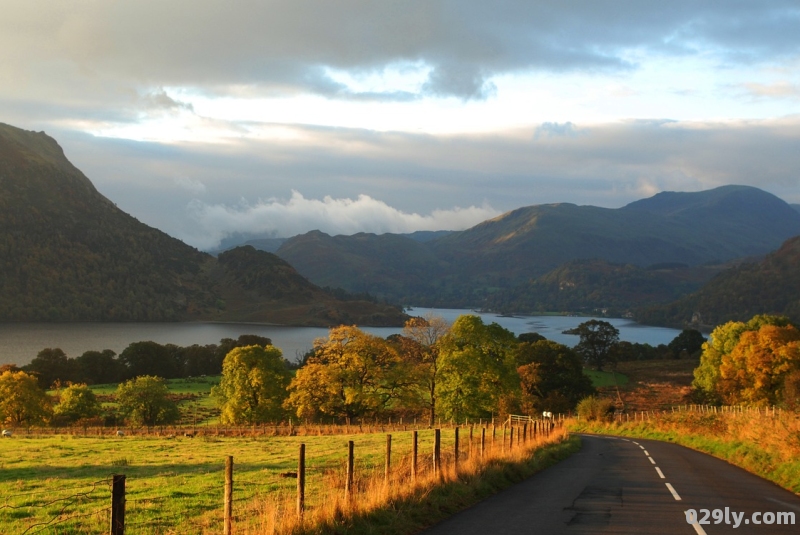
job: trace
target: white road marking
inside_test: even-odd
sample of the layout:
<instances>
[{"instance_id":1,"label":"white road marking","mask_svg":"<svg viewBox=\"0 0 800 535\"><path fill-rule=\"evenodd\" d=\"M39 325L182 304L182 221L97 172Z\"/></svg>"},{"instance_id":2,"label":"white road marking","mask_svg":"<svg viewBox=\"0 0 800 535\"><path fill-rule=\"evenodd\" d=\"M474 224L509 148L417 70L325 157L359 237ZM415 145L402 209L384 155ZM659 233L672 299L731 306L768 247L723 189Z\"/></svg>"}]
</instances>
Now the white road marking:
<instances>
[{"instance_id":1,"label":"white road marking","mask_svg":"<svg viewBox=\"0 0 800 535\"><path fill-rule=\"evenodd\" d=\"M664 479L665 477L660 468L656 466L655 469L659 475L660 477L660 478Z\"/></svg>"},{"instance_id":2,"label":"white road marking","mask_svg":"<svg viewBox=\"0 0 800 535\"><path fill-rule=\"evenodd\" d=\"M697 534L698 535L707 535L702 526L698 523L696 518L695 517L695 522L691 524L694 528ZM684 512L685 515L687 515L687 512Z\"/></svg>"},{"instance_id":3,"label":"white road marking","mask_svg":"<svg viewBox=\"0 0 800 535\"><path fill-rule=\"evenodd\" d=\"M648 456L648 458L653 465L657 464L656 463L653 458Z\"/></svg>"},{"instance_id":4,"label":"white road marking","mask_svg":"<svg viewBox=\"0 0 800 535\"><path fill-rule=\"evenodd\" d=\"M648 454L647 450L644 450L644 454L649 456L649 452Z\"/></svg>"},{"instance_id":5,"label":"white road marking","mask_svg":"<svg viewBox=\"0 0 800 535\"><path fill-rule=\"evenodd\" d=\"M665 483L666 486L673 496L676 501L681 501L681 498L673 487L670 483Z\"/></svg>"}]
</instances>

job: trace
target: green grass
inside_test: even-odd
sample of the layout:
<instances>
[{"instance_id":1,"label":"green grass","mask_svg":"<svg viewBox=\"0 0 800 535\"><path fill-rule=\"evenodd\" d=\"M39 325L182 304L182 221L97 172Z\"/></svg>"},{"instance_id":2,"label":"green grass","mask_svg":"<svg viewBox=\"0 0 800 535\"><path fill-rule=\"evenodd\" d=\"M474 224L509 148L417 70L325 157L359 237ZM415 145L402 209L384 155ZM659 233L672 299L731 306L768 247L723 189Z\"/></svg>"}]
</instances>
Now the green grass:
<instances>
[{"instance_id":1,"label":"green grass","mask_svg":"<svg viewBox=\"0 0 800 535\"><path fill-rule=\"evenodd\" d=\"M592 381L594 388L612 387L616 385L623 386L629 382L629 378L625 375L616 372L616 384L614 381L614 375L612 372L592 370L584 367L584 374L588 376Z\"/></svg>"},{"instance_id":2,"label":"green grass","mask_svg":"<svg viewBox=\"0 0 800 535\"><path fill-rule=\"evenodd\" d=\"M131 533L161 533L164 527L180 524L184 533L201 533L204 529L217 530L222 520L223 470L226 455L234 456L235 498L238 504L258 495L295 489L296 479L281 477L282 473L295 471L299 444L306 443L308 499L309 507L315 507L314 497L333 473L342 471L346 460L348 440L354 440L358 469L368 472L382 466L385 443L385 433L353 435L285 437L230 438L207 436L194 438L104 437L76 437L65 435L29 438L20 435L0 441L0 531L5 535L20 534L34 524L75 515L90 515L110 506L109 477L119 473L127 475L127 520L133 527ZM108 523L105 511L93 516L83 516L57 524L62 533L99 533ZM398 460L411 451L411 432L393 434L393 457ZM420 456L432 449L433 431L419 431ZM453 446L452 432L443 431L443 449Z\"/></svg>"}]
</instances>

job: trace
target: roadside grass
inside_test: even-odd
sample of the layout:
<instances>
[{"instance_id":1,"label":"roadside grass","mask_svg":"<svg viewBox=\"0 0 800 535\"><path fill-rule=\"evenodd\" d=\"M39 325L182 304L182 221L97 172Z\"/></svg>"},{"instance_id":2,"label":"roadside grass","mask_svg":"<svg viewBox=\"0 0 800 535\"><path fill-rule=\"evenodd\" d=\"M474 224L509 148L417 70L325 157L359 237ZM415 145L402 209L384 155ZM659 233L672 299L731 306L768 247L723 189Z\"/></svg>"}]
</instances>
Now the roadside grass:
<instances>
[{"instance_id":1,"label":"roadside grass","mask_svg":"<svg viewBox=\"0 0 800 535\"><path fill-rule=\"evenodd\" d=\"M360 492L382 486L386 433L325 436L233 437L200 436L195 438L80 436L66 435L27 437L20 435L0 441L0 530L5 535L42 532L83 534L103 532L108 526L111 474L126 474L126 526L132 534L188 533L220 533L223 521L224 461L229 454L234 457L234 513L242 533L269 533L268 516L274 527L275 511L289 512L285 502L292 503L297 480L286 475L297 470L299 444L306 443L307 521L315 517L313 511L328 511L329 531L318 531L309 524L298 526L311 532L335 532L341 521L368 526L377 520L364 516L376 514L382 505L371 498L360 501L374 505L345 514L341 503L348 440L354 440ZM411 432L394 432L392 442L395 471L401 472L411 451ZM433 447L433 430L419 430L420 468L424 469ZM454 441L452 430L442 430L442 452L452 451ZM451 497L441 499L457 508L473 498L463 498L460 491L453 491ZM397 496L391 499L385 514L397 516ZM530 468L503 468L501 472L511 471L510 481ZM476 483L476 489L492 489L495 483ZM462 435L462 455L466 455L469 445ZM447 476L448 485L467 476ZM478 497L489 490L472 490L466 493ZM435 485L430 485L423 493L431 494ZM416 494L412 500L423 501L427 499ZM336 503L341 504L331 514L330 506ZM494 450L500 450L499 432ZM365 526L363 533L376 533ZM443 513L452 510L440 504ZM414 516L414 510L403 514ZM272 507L272 515L265 514Z\"/></svg>"},{"instance_id":2,"label":"roadside grass","mask_svg":"<svg viewBox=\"0 0 800 535\"><path fill-rule=\"evenodd\" d=\"M571 431L651 439L676 443L717 457L771 481L795 493L800 493L800 419L795 413L785 413L774 416L765 414L761 412L701 412L687 411L658 413L649 420L630 422L575 422L568 427Z\"/></svg>"}]
</instances>

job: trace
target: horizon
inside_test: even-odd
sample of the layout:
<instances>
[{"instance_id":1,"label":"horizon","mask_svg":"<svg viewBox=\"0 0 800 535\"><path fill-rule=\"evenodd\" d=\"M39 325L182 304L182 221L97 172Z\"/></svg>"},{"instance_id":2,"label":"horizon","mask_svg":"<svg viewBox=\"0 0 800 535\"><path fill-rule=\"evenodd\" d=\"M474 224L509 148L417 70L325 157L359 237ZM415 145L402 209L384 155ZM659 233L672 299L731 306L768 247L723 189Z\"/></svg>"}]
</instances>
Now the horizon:
<instances>
[{"instance_id":1,"label":"horizon","mask_svg":"<svg viewBox=\"0 0 800 535\"><path fill-rule=\"evenodd\" d=\"M792 204L800 204L800 39L796 31L800 10L795 2L745 0L731 4L681 1L663 5L580 0L566 5L508 0L490 8L478 2L351 2L336 6L305 0L240 3L235 9L213 2L121 3L104 0L53 6L37 0L10 0L0 25L0 120L24 129L47 131L103 194L135 218L205 251L232 233L287 237L314 230L335 234L462 230L519 207L566 202L614 209L663 191L701 191L732 184L756 186Z\"/></svg>"}]
</instances>

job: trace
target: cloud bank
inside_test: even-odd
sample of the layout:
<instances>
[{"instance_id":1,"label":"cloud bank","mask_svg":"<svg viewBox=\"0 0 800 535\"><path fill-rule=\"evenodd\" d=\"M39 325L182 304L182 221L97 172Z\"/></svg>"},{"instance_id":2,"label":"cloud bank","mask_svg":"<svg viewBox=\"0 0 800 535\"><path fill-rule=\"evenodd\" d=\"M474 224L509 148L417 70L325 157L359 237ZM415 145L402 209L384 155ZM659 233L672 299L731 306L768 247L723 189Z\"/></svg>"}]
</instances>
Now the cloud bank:
<instances>
[{"instance_id":1,"label":"cloud bank","mask_svg":"<svg viewBox=\"0 0 800 535\"><path fill-rule=\"evenodd\" d=\"M294 190L289 200L284 201L276 199L262 200L251 205L244 201L234 206L210 204L195 200L190 203L188 212L200 233L193 243L200 248L210 250L218 246L223 237L233 234L250 234L274 237L290 237L313 230L319 230L332 235L342 234L349 235L361 232L380 233L408 233L423 230L462 230L500 214L488 205L432 211L429 215L403 212L367 195L360 195L355 199L325 197L321 199L308 199Z\"/></svg>"}]
</instances>

